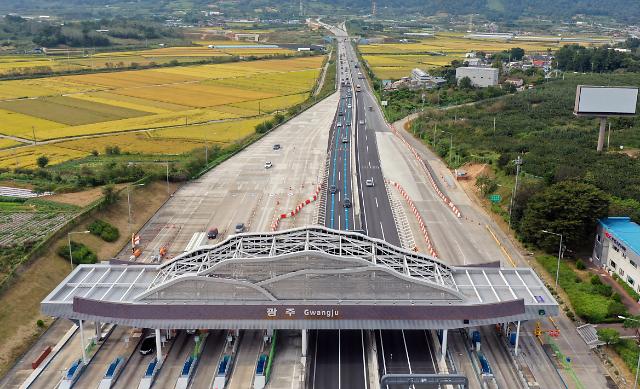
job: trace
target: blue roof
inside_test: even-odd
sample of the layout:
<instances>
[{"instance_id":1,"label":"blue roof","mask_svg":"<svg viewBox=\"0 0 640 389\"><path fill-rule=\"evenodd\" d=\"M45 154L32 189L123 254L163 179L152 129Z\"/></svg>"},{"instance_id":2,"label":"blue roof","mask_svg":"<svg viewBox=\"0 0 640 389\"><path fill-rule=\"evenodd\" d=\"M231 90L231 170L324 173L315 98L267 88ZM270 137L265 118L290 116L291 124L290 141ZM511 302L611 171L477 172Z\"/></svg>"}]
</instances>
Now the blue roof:
<instances>
[{"instance_id":1,"label":"blue roof","mask_svg":"<svg viewBox=\"0 0 640 389\"><path fill-rule=\"evenodd\" d=\"M599 220L600 222L618 241L622 242L630 249L631 249L640 255L640 225L634 222L628 217L610 217Z\"/></svg>"}]
</instances>

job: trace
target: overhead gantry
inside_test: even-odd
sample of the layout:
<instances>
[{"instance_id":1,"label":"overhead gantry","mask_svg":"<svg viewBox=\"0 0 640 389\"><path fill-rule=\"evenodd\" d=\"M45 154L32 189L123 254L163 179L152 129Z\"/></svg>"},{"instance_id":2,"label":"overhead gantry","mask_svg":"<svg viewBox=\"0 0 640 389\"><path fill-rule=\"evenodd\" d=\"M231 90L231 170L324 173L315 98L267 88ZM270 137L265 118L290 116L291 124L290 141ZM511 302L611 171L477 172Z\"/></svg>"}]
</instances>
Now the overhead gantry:
<instances>
[{"instance_id":1,"label":"overhead gantry","mask_svg":"<svg viewBox=\"0 0 640 389\"><path fill-rule=\"evenodd\" d=\"M529 320L558 314L558 304L531 268L454 267L426 255L398 248L386 242L357 233L315 226L268 233L249 233L231 236L217 245L200 247L161 265L111 264L80 265L42 301L42 312L52 316L148 328L181 329L447 329Z\"/></svg>"}]
</instances>

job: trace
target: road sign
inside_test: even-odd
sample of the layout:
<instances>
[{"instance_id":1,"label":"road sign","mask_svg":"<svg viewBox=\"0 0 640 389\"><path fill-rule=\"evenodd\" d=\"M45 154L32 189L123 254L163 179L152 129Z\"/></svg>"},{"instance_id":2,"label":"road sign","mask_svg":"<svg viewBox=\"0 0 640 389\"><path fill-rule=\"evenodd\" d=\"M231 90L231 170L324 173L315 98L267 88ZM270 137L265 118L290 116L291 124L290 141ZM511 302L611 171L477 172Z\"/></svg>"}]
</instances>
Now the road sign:
<instances>
[{"instance_id":1,"label":"road sign","mask_svg":"<svg viewBox=\"0 0 640 389\"><path fill-rule=\"evenodd\" d=\"M381 104L382 106L386 106L388 105L388 101L384 100L382 102L381 100Z\"/></svg>"},{"instance_id":2,"label":"road sign","mask_svg":"<svg viewBox=\"0 0 640 389\"><path fill-rule=\"evenodd\" d=\"M501 195L497 194L493 194L489 196L489 200L494 203L497 203L501 201Z\"/></svg>"}]
</instances>

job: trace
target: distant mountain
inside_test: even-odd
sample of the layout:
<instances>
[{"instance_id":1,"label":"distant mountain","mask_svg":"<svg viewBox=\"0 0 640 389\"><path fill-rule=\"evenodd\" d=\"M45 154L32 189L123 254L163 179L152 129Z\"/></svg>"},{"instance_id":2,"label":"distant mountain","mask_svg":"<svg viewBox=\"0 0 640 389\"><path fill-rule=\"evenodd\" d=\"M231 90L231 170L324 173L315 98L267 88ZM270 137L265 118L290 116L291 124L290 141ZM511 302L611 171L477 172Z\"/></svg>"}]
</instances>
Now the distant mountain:
<instances>
[{"instance_id":1,"label":"distant mountain","mask_svg":"<svg viewBox=\"0 0 640 389\"><path fill-rule=\"evenodd\" d=\"M379 16L391 16L432 15L441 12L457 15L480 14L490 19L508 21L523 16L538 16L555 20L569 18L577 14L592 16L605 16L635 24L640 16L640 0L376 0ZM296 16L299 11L299 0L183 0L179 1L171 0L0 0L0 13L16 12L29 14L106 17L118 14L131 16L141 14L164 16L168 14L182 14L186 11L212 9L221 11L228 15L241 16L265 15L269 17L285 17ZM371 9L371 0L302 0L306 14L369 14Z\"/></svg>"}]
</instances>

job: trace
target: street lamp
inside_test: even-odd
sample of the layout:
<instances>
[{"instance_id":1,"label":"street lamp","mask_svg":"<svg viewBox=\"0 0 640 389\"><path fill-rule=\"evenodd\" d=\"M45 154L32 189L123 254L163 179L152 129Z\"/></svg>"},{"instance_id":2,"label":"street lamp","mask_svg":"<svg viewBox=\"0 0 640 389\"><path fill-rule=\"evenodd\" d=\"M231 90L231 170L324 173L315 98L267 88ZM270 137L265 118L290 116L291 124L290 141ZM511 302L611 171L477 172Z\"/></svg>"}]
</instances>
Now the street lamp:
<instances>
[{"instance_id":1,"label":"street lamp","mask_svg":"<svg viewBox=\"0 0 640 389\"><path fill-rule=\"evenodd\" d=\"M130 188L133 186L143 186L146 184L142 183L141 184L129 185L127 187L127 192L128 212L128 230L129 234L127 235L131 236L132 233L131 228L131 213L130 194Z\"/></svg>"},{"instance_id":2,"label":"street lamp","mask_svg":"<svg viewBox=\"0 0 640 389\"><path fill-rule=\"evenodd\" d=\"M72 252L71 241L70 236L73 234L86 234L91 232L87 230L88 231L73 231L68 233L68 244L69 248L70 262L71 270L73 270L73 265Z\"/></svg>"},{"instance_id":3,"label":"street lamp","mask_svg":"<svg viewBox=\"0 0 640 389\"><path fill-rule=\"evenodd\" d=\"M518 183L519 175L523 161L522 159L519 155L516 160L512 162L514 162L516 166L516 176L514 186L512 193L509 210L509 228L511 228L512 217L512 212L518 187Z\"/></svg>"},{"instance_id":4,"label":"street lamp","mask_svg":"<svg viewBox=\"0 0 640 389\"><path fill-rule=\"evenodd\" d=\"M634 389L637 389L638 385L638 374L640 370L640 356L639 354L638 361L636 370L636 374L634 382ZM625 320L633 321L638 322L640 323L640 320L623 316L619 315L618 314L618 318Z\"/></svg>"},{"instance_id":5,"label":"street lamp","mask_svg":"<svg viewBox=\"0 0 640 389\"><path fill-rule=\"evenodd\" d=\"M450 143L449 160L449 165L451 165L451 161L453 150L453 145L452 141L453 135L451 132L442 130L441 132L444 133L448 133L450 136Z\"/></svg>"},{"instance_id":6,"label":"street lamp","mask_svg":"<svg viewBox=\"0 0 640 389\"><path fill-rule=\"evenodd\" d=\"M546 230L541 230L541 232L558 236L560 237L560 241L558 255L557 268L556 272L555 285L556 292L557 290L558 284L559 272L560 262L562 254L562 249L563 235L558 233L551 232Z\"/></svg>"}]
</instances>

